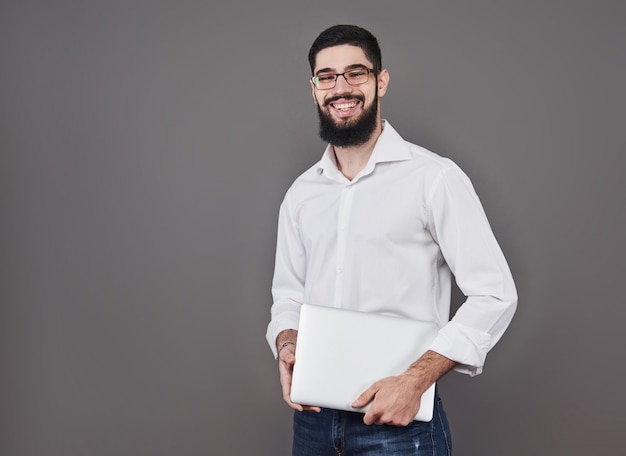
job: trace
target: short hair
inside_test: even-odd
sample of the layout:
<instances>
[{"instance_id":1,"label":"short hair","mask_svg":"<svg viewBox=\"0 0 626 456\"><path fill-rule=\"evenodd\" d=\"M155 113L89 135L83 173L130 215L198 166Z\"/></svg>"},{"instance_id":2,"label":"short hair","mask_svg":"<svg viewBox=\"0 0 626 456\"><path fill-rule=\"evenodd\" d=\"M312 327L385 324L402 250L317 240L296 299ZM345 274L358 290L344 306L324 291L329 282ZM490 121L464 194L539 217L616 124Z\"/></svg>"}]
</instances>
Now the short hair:
<instances>
[{"instance_id":1,"label":"short hair","mask_svg":"<svg viewBox=\"0 0 626 456\"><path fill-rule=\"evenodd\" d=\"M314 41L309 51L308 57L312 74L314 71L317 54L322 50L330 47L348 44L361 48L368 60L370 60L376 73L380 72L382 68L381 55L381 51L376 37L366 30L360 27L352 25L335 25L323 31Z\"/></svg>"}]
</instances>

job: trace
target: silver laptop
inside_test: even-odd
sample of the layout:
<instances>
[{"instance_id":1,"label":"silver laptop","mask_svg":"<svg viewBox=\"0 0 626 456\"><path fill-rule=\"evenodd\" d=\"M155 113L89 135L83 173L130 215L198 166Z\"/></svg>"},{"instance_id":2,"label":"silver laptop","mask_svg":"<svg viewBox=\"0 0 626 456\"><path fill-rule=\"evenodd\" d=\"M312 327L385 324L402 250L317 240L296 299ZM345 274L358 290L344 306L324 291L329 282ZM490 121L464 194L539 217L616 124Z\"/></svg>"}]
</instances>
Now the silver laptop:
<instances>
[{"instance_id":1,"label":"silver laptop","mask_svg":"<svg viewBox=\"0 0 626 456\"><path fill-rule=\"evenodd\" d=\"M292 377L291 400L295 403L349 411L366 412L369 405L360 409L352 408L351 403L374 382L386 377L400 374L421 356L436 336L439 328L435 323L335 308L305 304L301 308L295 363ZM432 420L435 390L434 384L422 395L420 408L414 420L427 421Z\"/></svg>"}]
</instances>

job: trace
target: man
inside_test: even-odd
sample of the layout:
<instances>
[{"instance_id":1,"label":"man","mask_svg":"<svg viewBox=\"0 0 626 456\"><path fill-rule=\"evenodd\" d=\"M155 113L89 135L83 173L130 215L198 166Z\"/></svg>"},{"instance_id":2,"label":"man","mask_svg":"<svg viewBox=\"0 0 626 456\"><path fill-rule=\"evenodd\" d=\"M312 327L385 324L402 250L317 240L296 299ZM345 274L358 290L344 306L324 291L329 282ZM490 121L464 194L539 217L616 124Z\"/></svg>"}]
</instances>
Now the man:
<instances>
[{"instance_id":1,"label":"man","mask_svg":"<svg viewBox=\"0 0 626 456\"><path fill-rule=\"evenodd\" d=\"M380 100L386 93L390 79L388 71L382 68L380 50L375 36L356 26L337 25L322 32L314 42L309 53L312 95L319 112L321 138L329 143L321 160L297 179L287 193L280 209L271 319L267 332L268 343L277 357L284 400L295 410L293 455L358 454L451 455L450 436L446 416L438 395L431 423L413 421L423 392L451 369L477 376L482 370L486 354L502 336L516 309L517 295L510 271L490 228L481 205L468 178L453 162L406 141L380 115ZM357 408L372 403L366 414L323 409L290 402L291 374L295 359L299 310L302 303L331 306L437 322L441 329L427 352L400 375L381 379L360 395L352 405ZM449 321L452 273L467 300Z\"/></svg>"}]
</instances>

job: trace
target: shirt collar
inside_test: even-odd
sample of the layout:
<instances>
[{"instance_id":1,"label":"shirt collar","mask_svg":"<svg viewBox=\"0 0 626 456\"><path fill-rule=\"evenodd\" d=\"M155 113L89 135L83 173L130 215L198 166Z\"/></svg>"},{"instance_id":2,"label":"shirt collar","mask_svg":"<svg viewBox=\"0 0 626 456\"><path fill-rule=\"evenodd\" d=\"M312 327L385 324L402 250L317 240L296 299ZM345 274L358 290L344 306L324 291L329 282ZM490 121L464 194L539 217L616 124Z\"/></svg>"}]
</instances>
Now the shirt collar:
<instances>
[{"instance_id":1,"label":"shirt collar","mask_svg":"<svg viewBox=\"0 0 626 456\"><path fill-rule=\"evenodd\" d=\"M404 140L396 131L389 122L383 119L382 121L383 129L377 141L371 156L366 166L357 177L363 176L372 172L378 163L409 160L411 157L411 152ZM318 171L326 175L331 178L344 177L338 169L334 152L332 145L328 144L321 159L318 164Z\"/></svg>"}]
</instances>

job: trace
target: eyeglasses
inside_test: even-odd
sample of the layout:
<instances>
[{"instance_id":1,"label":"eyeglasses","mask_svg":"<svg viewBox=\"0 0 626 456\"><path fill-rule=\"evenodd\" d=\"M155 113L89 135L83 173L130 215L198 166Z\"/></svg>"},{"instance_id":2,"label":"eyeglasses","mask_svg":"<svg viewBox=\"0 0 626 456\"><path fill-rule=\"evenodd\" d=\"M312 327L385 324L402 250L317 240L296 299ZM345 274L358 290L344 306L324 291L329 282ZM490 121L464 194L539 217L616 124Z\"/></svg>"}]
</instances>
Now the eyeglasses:
<instances>
[{"instance_id":1,"label":"eyeglasses","mask_svg":"<svg viewBox=\"0 0 626 456\"><path fill-rule=\"evenodd\" d=\"M343 73L336 74L330 73L314 76L311 80L318 90L326 90L334 88L337 80L339 76L343 76L347 83L352 86L363 84L368 81L370 73L376 74L375 70L363 67L363 68L352 69Z\"/></svg>"}]
</instances>

